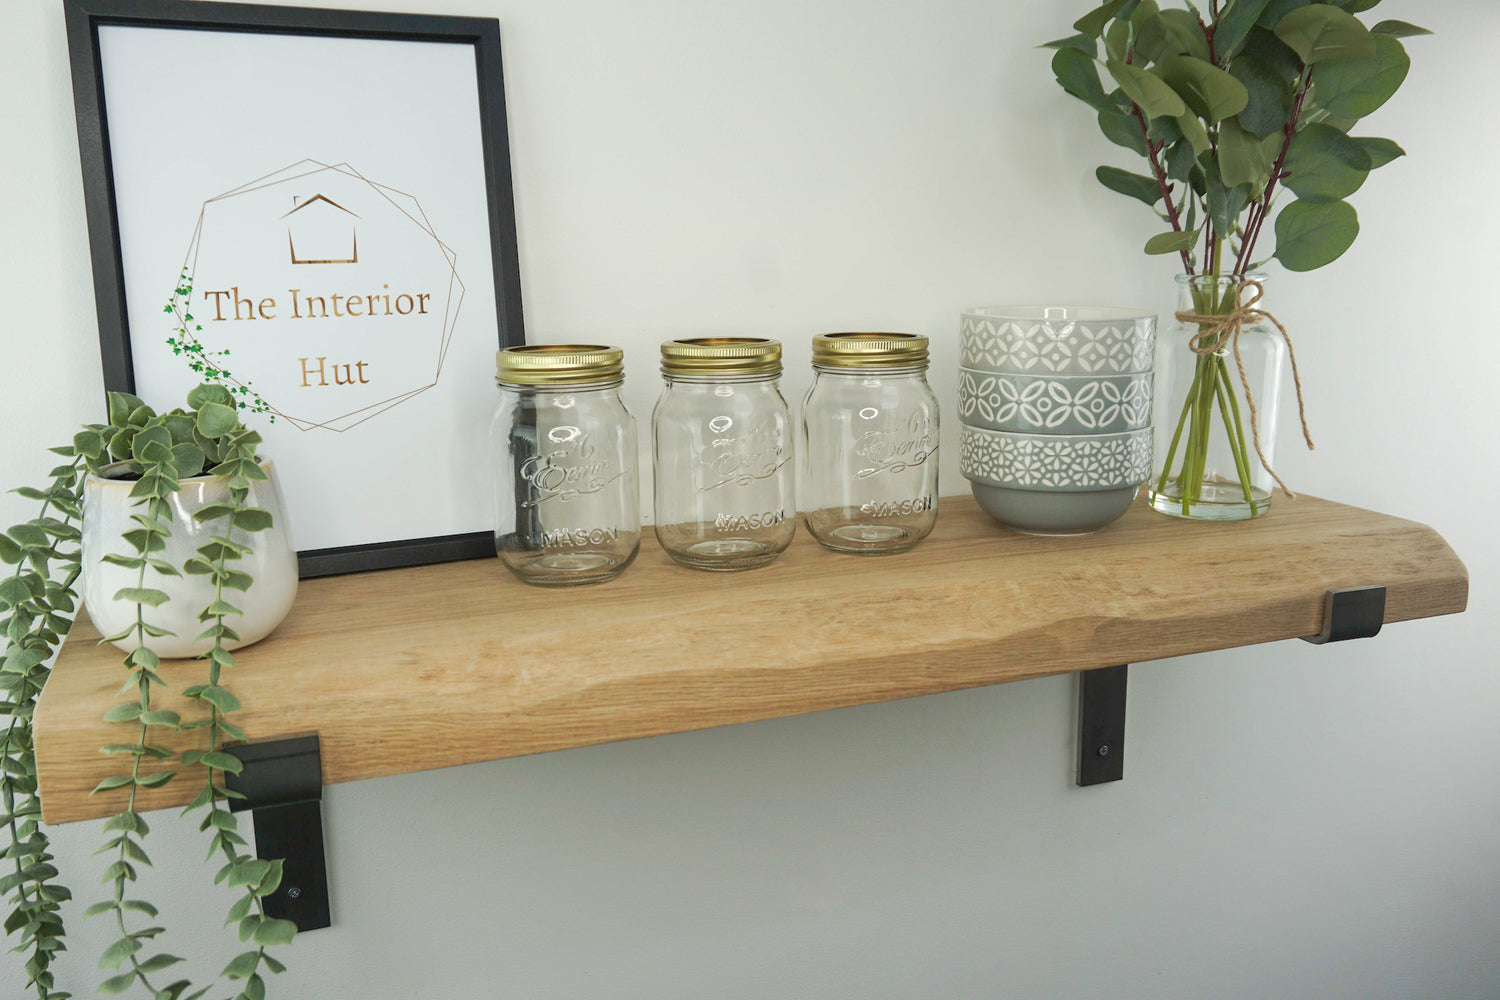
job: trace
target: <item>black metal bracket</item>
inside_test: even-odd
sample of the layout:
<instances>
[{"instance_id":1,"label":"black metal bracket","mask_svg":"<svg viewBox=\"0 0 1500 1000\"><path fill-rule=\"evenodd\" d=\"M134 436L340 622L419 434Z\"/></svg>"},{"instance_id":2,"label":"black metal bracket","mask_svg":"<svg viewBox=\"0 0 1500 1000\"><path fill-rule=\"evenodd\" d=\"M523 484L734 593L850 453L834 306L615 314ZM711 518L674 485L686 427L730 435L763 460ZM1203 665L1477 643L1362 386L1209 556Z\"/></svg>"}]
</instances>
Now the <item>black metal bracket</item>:
<instances>
[{"instance_id":1,"label":"black metal bracket","mask_svg":"<svg viewBox=\"0 0 1500 1000\"><path fill-rule=\"evenodd\" d=\"M1128 664L1079 672L1079 724L1077 785L1086 786L1121 780L1123 776L1125 724Z\"/></svg>"},{"instance_id":2,"label":"black metal bracket","mask_svg":"<svg viewBox=\"0 0 1500 1000\"><path fill-rule=\"evenodd\" d=\"M1386 600L1386 588L1381 585L1327 591L1325 598L1324 621L1322 631L1316 636L1304 637L1305 641L1316 644L1371 637L1379 633L1382 626Z\"/></svg>"},{"instance_id":3,"label":"black metal bracket","mask_svg":"<svg viewBox=\"0 0 1500 1000\"><path fill-rule=\"evenodd\" d=\"M246 797L230 800L232 811L252 810L257 858L268 860L283 859L283 878L277 890L263 899L265 915L294 922L300 932L332 926L321 815L321 760L318 736L313 735L243 744L226 748L227 752L239 758L245 767L239 775L224 774L228 788Z\"/></svg>"}]
</instances>

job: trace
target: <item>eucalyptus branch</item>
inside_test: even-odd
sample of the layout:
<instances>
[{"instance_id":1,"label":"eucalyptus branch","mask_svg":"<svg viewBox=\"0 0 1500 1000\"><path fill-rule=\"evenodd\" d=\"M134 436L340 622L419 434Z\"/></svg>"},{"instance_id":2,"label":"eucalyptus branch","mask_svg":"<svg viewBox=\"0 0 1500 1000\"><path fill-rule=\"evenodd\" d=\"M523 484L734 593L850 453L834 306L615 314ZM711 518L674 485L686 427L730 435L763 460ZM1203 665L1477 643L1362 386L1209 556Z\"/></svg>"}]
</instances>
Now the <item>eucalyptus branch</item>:
<instances>
[{"instance_id":1,"label":"eucalyptus branch","mask_svg":"<svg viewBox=\"0 0 1500 1000\"><path fill-rule=\"evenodd\" d=\"M1181 232L1183 228L1180 222L1180 217L1172 196L1171 186L1165 170L1160 163L1159 154L1163 144L1153 142L1149 134L1149 127L1140 108L1132 103L1133 115L1139 126L1146 145L1148 158L1152 171L1152 176L1156 180L1166 207L1168 221L1174 232ZM1179 252L1186 273L1192 274L1193 270L1189 252L1184 249Z\"/></svg>"},{"instance_id":2,"label":"eucalyptus branch","mask_svg":"<svg viewBox=\"0 0 1500 1000\"><path fill-rule=\"evenodd\" d=\"M1302 73L1294 101L1293 109L1283 130L1283 141L1258 204L1252 207L1246 226L1246 233L1232 273L1239 277L1245 274L1265 220L1269 214L1273 201L1277 183L1283 175L1288 154L1298 129L1305 100L1311 87L1313 67L1309 66Z\"/></svg>"}]
</instances>

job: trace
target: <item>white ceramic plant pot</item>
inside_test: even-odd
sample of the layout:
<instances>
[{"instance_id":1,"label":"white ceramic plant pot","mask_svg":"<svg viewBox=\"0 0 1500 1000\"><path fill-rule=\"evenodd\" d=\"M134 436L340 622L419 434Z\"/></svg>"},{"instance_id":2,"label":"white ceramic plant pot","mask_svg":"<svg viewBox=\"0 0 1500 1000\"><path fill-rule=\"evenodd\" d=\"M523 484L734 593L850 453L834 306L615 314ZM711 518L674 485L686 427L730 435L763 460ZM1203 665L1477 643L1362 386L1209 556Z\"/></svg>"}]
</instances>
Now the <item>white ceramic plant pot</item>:
<instances>
[{"instance_id":1,"label":"white ceramic plant pot","mask_svg":"<svg viewBox=\"0 0 1500 1000\"><path fill-rule=\"evenodd\" d=\"M124 462L103 470L105 477L87 476L84 488L81 589L88 616L103 636L117 634L136 622L137 604L113 597L121 589L142 586L168 593L172 599L159 607L143 607L146 623L169 630L173 635L145 638L145 646L161 658L190 657L206 654L213 642L197 638L207 626L197 615L215 599L212 579L205 575L169 576L148 567L142 582L136 570L102 561L105 554L135 556L133 548L122 538L124 532L139 526L129 518L140 510L129 496L134 481L108 478L112 470L124 468ZM224 622L242 638L226 645L231 649L249 645L267 636L286 617L295 597L298 581L296 555L290 543L272 464L263 461L268 480L251 483L248 504L271 512L274 526L252 534L235 528L229 537L252 549L230 567L248 573L255 580L248 591L225 590L225 600L244 611L241 616L228 616ZM200 524L192 514L208 505L231 503L226 477L199 476L182 481L180 490L171 500L174 514L166 550L152 555L180 568L212 535L224 533L225 520ZM127 651L136 647L134 635L114 645Z\"/></svg>"}]
</instances>

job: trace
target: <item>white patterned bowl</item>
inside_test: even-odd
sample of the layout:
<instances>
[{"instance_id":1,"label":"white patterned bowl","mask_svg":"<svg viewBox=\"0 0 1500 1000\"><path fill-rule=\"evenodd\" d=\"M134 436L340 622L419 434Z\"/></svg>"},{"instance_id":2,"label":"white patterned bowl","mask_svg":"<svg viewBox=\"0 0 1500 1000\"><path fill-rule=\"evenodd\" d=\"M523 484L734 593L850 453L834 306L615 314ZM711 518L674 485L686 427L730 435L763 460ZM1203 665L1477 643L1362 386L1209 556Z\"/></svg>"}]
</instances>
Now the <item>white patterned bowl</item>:
<instances>
[{"instance_id":1,"label":"white patterned bowl","mask_svg":"<svg viewBox=\"0 0 1500 1000\"><path fill-rule=\"evenodd\" d=\"M1138 486L1151 476L1152 436L1150 427L1116 434L1072 435L1032 435L963 426L960 438L960 469L981 507L1000 523L1015 530L1039 534L1076 534L1099 530L1123 514L1134 499Z\"/></svg>"},{"instance_id":2,"label":"white patterned bowl","mask_svg":"<svg viewBox=\"0 0 1500 1000\"><path fill-rule=\"evenodd\" d=\"M961 315L961 367L978 371L1046 375L1117 375L1150 372L1153 365L1156 316L1139 310L1106 307L1006 306L969 309Z\"/></svg>"},{"instance_id":3,"label":"white patterned bowl","mask_svg":"<svg viewBox=\"0 0 1500 1000\"><path fill-rule=\"evenodd\" d=\"M1001 431L1054 435L1096 435L1143 429L1151 424L1153 374L1149 372L1125 375L1098 376L1018 375L960 369L958 392L960 420L965 425Z\"/></svg>"}]
</instances>

